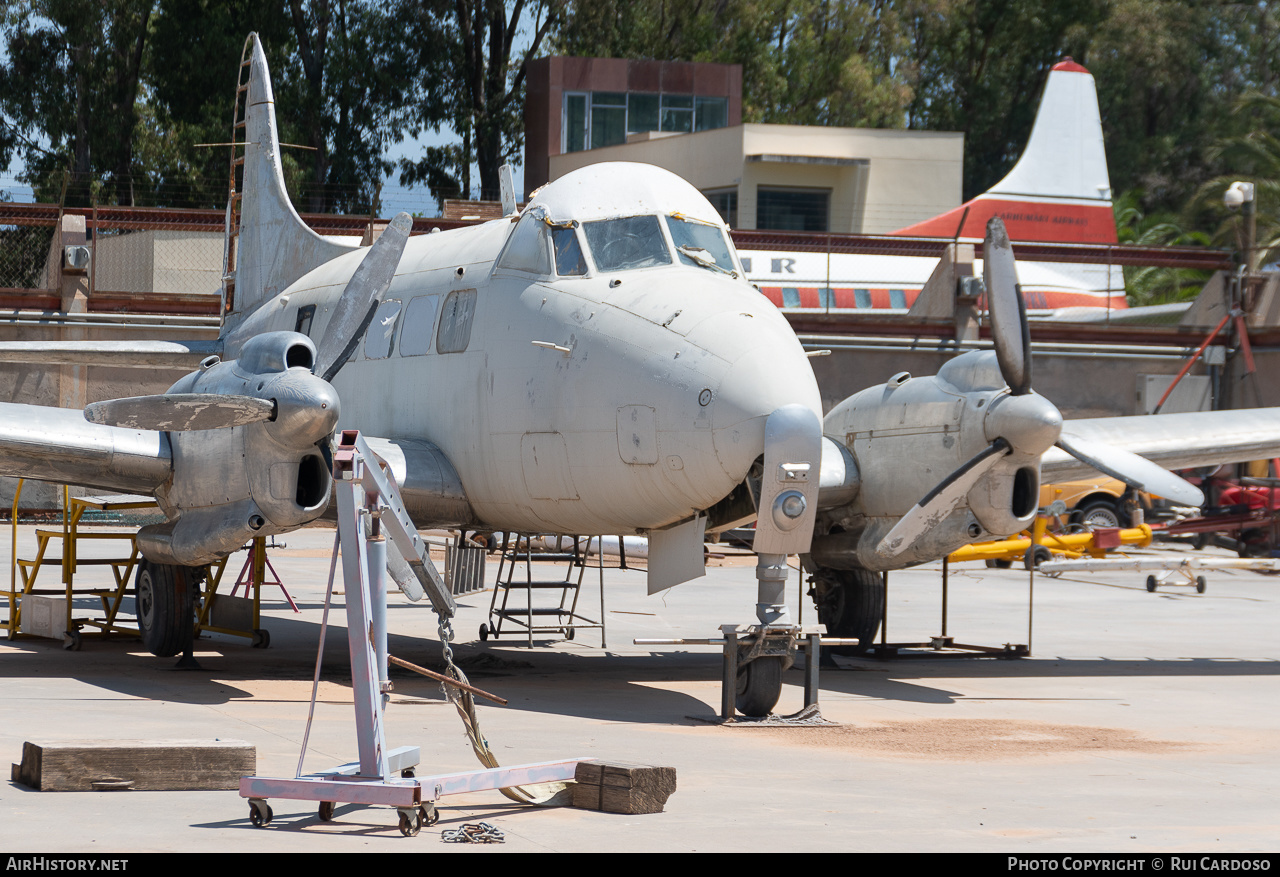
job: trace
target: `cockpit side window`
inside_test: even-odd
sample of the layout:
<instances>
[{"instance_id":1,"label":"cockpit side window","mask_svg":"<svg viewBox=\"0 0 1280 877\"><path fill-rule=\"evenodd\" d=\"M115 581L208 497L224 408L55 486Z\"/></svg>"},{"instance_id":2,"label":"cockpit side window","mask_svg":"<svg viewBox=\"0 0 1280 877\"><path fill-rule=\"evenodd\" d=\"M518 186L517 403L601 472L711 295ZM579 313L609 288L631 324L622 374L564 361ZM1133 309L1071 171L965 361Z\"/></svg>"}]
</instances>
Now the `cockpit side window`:
<instances>
[{"instance_id":1,"label":"cockpit side window","mask_svg":"<svg viewBox=\"0 0 1280 877\"><path fill-rule=\"evenodd\" d=\"M587 270L585 258L577 237L575 229L571 227L555 227L550 230L555 258L556 273L561 276L581 276L586 274Z\"/></svg>"},{"instance_id":2,"label":"cockpit side window","mask_svg":"<svg viewBox=\"0 0 1280 877\"><path fill-rule=\"evenodd\" d=\"M671 256L661 230L657 216L643 215L583 223L583 229L597 268L601 272L636 269L671 264Z\"/></svg>"},{"instance_id":3,"label":"cockpit side window","mask_svg":"<svg viewBox=\"0 0 1280 877\"><path fill-rule=\"evenodd\" d=\"M726 271L735 271L736 267L722 229L715 225L686 219L676 216L667 216L665 219L681 262L690 265L697 265L698 261L689 254L713 258L716 266Z\"/></svg>"},{"instance_id":4,"label":"cockpit side window","mask_svg":"<svg viewBox=\"0 0 1280 877\"><path fill-rule=\"evenodd\" d=\"M540 275L550 275L549 243L546 224L539 218L527 213L520 219L508 240L497 267L522 271Z\"/></svg>"}]
</instances>

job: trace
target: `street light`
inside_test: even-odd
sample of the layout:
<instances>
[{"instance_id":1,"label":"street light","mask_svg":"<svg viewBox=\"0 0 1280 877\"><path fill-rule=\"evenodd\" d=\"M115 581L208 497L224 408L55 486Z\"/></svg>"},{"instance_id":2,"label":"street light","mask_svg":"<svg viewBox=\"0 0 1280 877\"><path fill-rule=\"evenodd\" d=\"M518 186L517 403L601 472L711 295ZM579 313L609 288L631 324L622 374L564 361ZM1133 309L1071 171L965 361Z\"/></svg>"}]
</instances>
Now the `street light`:
<instances>
[{"instance_id":1,"label":"street light","mask_svg":"<svg viewBox=\"0 0 1280 877\"><path fill-rule=\"evenodd\" d=\"M1255 188L1252 182L1234 181L1223 195L1224 204L1230 210L1244 209L1242 217L1244 233L1243 254L1246 273L1251 274L1255 272L1254 259L1254 244L1256 233Z\"/></svg>"}]
</instances>

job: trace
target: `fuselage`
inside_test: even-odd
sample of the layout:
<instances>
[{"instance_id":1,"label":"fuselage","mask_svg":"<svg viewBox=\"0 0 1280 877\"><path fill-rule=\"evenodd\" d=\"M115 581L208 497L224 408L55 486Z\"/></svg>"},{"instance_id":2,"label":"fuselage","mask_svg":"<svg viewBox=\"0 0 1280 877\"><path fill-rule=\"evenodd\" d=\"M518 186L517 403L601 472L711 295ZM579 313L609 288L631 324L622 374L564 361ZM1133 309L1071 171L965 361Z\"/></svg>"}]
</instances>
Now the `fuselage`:
<instances>
[{"instance_id":1,"label":"fuselage","mask_svg":"<svg viewBox=\"0 0 1280 877\"><path fill-rule=\"evenodd\" d=\"M427 440L437 446L455 467L477 519L486 527L538 532L617 533L664 527L707 508L733 491L763 451L765 418L779 406L798 402L822 413L814 375L795 335L775 306L739 275L681 257L663 216L657 215L668 262L607 271L600 262L618 258L590 246L584 229L574 230L583 257L573 266L513 236L513 220L410 238L391 286L356 353L334 381L343 407L339 426L386 438ZM364 253L358 250L312 270L251 318L253 331L296 330L320 339L332 308Z\"/></svg>"}]
</instances>

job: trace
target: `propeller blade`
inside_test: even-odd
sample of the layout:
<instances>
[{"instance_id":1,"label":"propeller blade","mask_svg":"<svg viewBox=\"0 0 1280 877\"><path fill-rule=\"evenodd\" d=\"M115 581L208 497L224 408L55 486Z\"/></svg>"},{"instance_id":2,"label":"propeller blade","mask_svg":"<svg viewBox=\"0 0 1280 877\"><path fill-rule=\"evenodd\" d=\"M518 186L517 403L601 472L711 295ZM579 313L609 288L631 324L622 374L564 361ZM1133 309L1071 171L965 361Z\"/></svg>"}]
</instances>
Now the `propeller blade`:
<instances>
[{"instance_id":1,"label":"propeller blade","mask_svg":"<svg viewBox=\"0 0 1280 877\"><path fill-rule=\"evenodd\" d=\"M988 223L983 250L983 275L993 340L1002 375L1014 395L1025 395L1031 390L1031 358L1029 328L1024 302L1018 283L1015 260L1010 242L1002 220L994 216Z\"/></svg>"},{"instance_id":2,"label":"propeller blade","mask_svg":"<svg viewBox=\"0 0 1280 877\"><path fill-rule=\"evenodd\" d=\"M1124 482L1131 487L1184 505L1201 507L1206 499L1200 490L1175 474L1144 458L1116 447L1063 434L1056 443L1058 447L1109 476Z\"/></svg>"},{"instance_id":3,"label":"propeller blade","mask_svg":"<svg viewBox=\"0 0 1280 877\"><path fill-rule=\"evenodd\" d=\"M161 431L184 431L235 427L275 419L276 405L272 400L238 395L212 394L165 394L122 398L90 404L84 410L86 421L123 428Z\"/></svg>"},{"instance_id":4,"label":"propeller blade","mask_svg":"<svg viewBox=\"0 0 1280 877\"><path fill-rule=\"evenodd\" d=\"M353 274L337 303L322 338L317 346L318 353L315 374L330 382L350 358L373 318L379 303L391 283L408 239L413 220L408 213L402 212L396 216L370 248Z\"/></svg>"},{"instance_id":5,"label":"propeller blade","mask_svg":"<svg viewBox=\"0 0 1280 877\"><path fill-rule=\"evenodd\" d=\"M998 437L993 443L953 472L906 513L877 546L876 552L883 557L895 557L910 547L921 537L949 515L978 480L983 475L1010 450L1009 442Z\"/></svg>"}]
</instances>

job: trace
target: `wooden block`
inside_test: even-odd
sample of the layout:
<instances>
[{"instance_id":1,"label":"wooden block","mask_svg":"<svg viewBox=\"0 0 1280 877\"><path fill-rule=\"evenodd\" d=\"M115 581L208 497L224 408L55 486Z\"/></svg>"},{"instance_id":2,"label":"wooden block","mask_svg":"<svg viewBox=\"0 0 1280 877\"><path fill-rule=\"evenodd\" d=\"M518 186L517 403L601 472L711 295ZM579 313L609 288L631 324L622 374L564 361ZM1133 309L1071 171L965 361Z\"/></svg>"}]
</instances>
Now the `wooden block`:
<instances>
[{"instance_id":1,"label":"wooden block","mask_svg":"<svg viewBox=\"0 0 1280 877\"><path fill-rule=\"evenodd\" d=\"M252 745L240 740L123 740L119 741L71 741L39 744L25 741L21 764L12 765L12 780L40 791L87 791L111 788L128 788L140 790L238 790L240 777L256 773L256 751Z\"/></svg>"},{"instance_id":2,"label":"wooden block","mask_svg":"<svg viewBox=\"0 0 1280 877\"><path fill-rule=\"evenodd\" d=\"M676 790L676 770L672 767L660 767L625 763L583 762L576 768L573 792L573 807L625 814L641 814L662 812L668 798Z\"/></svg>"}]
</instances>

